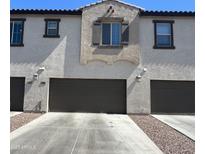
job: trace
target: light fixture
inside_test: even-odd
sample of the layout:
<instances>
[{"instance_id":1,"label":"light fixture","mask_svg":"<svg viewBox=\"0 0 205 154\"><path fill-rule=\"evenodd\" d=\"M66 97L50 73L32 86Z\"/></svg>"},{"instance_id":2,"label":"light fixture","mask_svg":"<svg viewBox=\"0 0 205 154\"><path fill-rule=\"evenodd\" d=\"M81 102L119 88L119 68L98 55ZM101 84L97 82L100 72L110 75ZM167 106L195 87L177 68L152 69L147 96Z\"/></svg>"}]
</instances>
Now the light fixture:
<instances>
[{"instance_id":1,"label":"light fixture","mask_svg":"<svg viewBox=\"0 0 205 154\"><path fill-rule=\"evenodd\" d=\"M45 69L45 67L41 67L40 66L39 71L44 71Z\"/></svg>"},{"instance_id":2,"label":"light fixture","mask_svg":"<svg viewBox=\"0 0 205 154\"><path fill-rule=\"evenodd\" d=\"M38 80L38 76L39 76L36 72L33 76L33 80Z\"/></svg>"},{"instance_id":3,"label":"light fixture","mask_svg":"<svg viewBox=\"0 0 205 154\"><path fill-rule=\"evenodd\" d=\"M40 75L45 69L45 67L43 66L41 67L39 67L37 71L37 75L38 73Z\"/></svg>"},{"instance_id":4,"label":"light fixture","mask_svg":"<svg viewBox=\"0 0 205 154\"><path fill-rule=\"evenodd\" d=\"M138 76L137 74L136 79L141 79L143 77L139 75Z\"/></svg>"},{"instance_id":5,"label":"light fixture","mask_svg":"<svg viewBox=\"0 0 205 154\"><path fill-rule=\"evenodd\" d=\"M145 73L146 71L147 73L147 68L143 68L143 70L139 73L140 74L136 76L136 80L137 78L138 80L142 78L142 77Z\"/></svg>"}]
</instances>

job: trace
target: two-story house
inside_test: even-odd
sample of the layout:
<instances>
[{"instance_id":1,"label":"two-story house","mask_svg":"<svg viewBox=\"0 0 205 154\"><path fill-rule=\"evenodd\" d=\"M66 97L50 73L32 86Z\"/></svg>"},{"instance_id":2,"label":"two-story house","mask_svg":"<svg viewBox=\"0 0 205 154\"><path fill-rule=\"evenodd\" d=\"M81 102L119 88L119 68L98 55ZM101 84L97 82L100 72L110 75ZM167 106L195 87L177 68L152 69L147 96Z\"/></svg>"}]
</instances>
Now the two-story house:
<instances>
[{"instance_id":1,"label":"two-story house","mask_svg":"<svg viewBox=\"0 0 205 154\"><path fill-rule=\"evenodd\" d=\"M64 112L127 113L195 113L195 90L194 86L195 74L195 12L155 11L145 11L143 8L115 0L107 0L93 4L74 10L11 10L10 34L11 52L10 50L11 92L11 110L25 111Z\"/></svg>"}]
</instances>

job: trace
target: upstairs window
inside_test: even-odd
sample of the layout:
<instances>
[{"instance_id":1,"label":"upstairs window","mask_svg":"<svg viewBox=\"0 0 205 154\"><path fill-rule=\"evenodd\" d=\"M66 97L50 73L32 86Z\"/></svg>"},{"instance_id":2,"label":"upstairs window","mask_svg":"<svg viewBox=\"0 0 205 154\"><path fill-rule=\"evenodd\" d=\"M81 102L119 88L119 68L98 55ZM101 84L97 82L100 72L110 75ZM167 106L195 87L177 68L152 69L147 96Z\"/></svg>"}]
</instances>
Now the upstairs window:
<instances>
[{"instance_id":1,"label":"upstairs window","mask_svg":"<svg viewBox=\"0 0 205 154\"><path fill-rule=\"evenodd\" d=\"M154 48L158 48L167 49L165 48L169 49L172 48L172 49L176 47L174 47L173 36L173 21L154 21L155 33L155 43Z\"/></svg>"},{"instance_id":2,"label":"upstairs window","mask_svg":"<svg viewBox=\"0 0 205 154\"><path fill-rule=\"evenodd\" d=\"M60 37L59 32L59 25L60 19L45 19L46 24L45 27L45 33L44 37Z\"/></svg>"},{"instance_id":3,"label":"upstairs window","mask_svg":"<svg viewBox=\"0 0 205 154\"><path fill-rule=\"evenodd\" d=\"M23 39L24 23L25 19L11 19L10 24L10 45L13 46L23 46Z\"/></svg>"},{"instance_id":4,"label":"upstairs window","mask_svg":"<svg viewBox=\"0 0 205 154\"><path fill-rule=\"evenodd\" d=\"M122 48L123 46L127 46L129 43L129 23L128 21L124 21L124 18L118 17L99 17L98 20L94 21L93 25L92 38L92 45L95 46L102 48Z\"/></svg>"},{"instance_id":5,"label":"upstairs window","mask_svg":"<svg viewBox=\"0 0 205 154\"><path fill-rule=\"evenodd\" d=\"M119 23L102 23L102 45L117 46L119 46L121 43L121 24Z\"/></svg>"}]
</instances>

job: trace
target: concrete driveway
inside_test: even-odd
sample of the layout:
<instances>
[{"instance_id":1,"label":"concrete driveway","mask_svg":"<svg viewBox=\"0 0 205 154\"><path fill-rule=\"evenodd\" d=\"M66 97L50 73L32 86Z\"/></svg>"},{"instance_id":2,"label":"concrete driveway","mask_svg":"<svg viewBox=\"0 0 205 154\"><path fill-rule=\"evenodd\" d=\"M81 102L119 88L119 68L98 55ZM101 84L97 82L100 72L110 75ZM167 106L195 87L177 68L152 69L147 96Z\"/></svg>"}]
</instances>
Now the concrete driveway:
<instances>
[{"instance_id":1,"label":"concrete driveway","mask_svg":"<svg viewBox=\"0 0 205 154\"><path fill-rule=\"evenodd\" d=\"M22 128L18 129L11 134L11 154L20 154L24 153L29 154L66 154L133 154L163 154L158 148L136 124L126 115L119 115L97 114L73 113L47 113L36 120L27 125L23 126Z\"/></svg>"},{"instance_id":2,"label":"concrete driveway","mask_svg":"<svg viewBox=\"0 0 205 154\"><path fill-rule=\"evenodd\" d=\"M189 115L151 115L153 116L159 120L163 122L177 130L183 134L194 140L195 140L195 116Z\"/></svg>"}]
</instances>

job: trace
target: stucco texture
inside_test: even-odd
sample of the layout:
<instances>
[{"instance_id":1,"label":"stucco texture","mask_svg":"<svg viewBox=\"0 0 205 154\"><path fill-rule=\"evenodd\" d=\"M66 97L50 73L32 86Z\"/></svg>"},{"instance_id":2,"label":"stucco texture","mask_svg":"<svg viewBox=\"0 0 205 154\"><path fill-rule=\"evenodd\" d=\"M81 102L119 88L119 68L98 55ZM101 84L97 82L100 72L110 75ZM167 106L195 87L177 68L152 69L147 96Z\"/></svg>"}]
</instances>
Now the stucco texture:
<instances>
[{"instance_id":1,"label":"stucco texture","mask_svg":"<svg viewBox=\"0 0 205 154\"><path fill-rule=\"evenodd\" d=\"M106 2L90 7L83 9L82 18L81 40L81 55L80 60L82 64L86 64L91 61L101 60L102 61L109 64L112 64L117 61L122 60L128 61L137 64L139 64L139 35L137 35L139 31L139 19L138 12L139 14L139 9L138 9L121 4L115 1L106 1ZM111 49L102 49L97 46L92 45L92 33L93 23L100 17L105 17L103 16L110 17L121 17L125 19L123 20L129 23L129 45L127 46L123 46L123 48ZM107 13L107 11L110 7L112 7L113 13Z\"/></svg>"},{"instance_id":2,"label":"stucco texture","mask_svg":"<svg viewBox=\"0 0 205 154\"><path fill-rule=\"evenodd\" d=\"M26 18L24 34L24 47L11 47L10 55L11 57L10 65L11 77L26 77L25 85L24 108L25 111L48 111L49 95L49 78L69 78L98 79L127 79L127 113L150 113L150 80L194 80L195 55L194 32L194 17L170 17L171 20L175 20L174 27L174 44L177 49L171 50L162 50L153 49L154 41L154 26L152 22L153 19L168 19L164 17L138 17L138 10L118 3L112 3L115 10L116 16L121 16L130 21L130 41L128 46L120 50L118 54L114 54L108 49L101 50L94 54L97 48L92 46L91 33L92 30L91 21L102 15L109 7L110 3L105 3L85 9L82 16L56 15L12 15L11 18ZM60 18L60 38L44 38L45 24L44 18ZM145 66L147 71L141 80L136 80L136 76L141 72ZM38 72L39 74L39 80L33 80L33 75ZM45 67L45 70L39 73L38 71L41 66Z\"/></svg>"}]
</instances>

